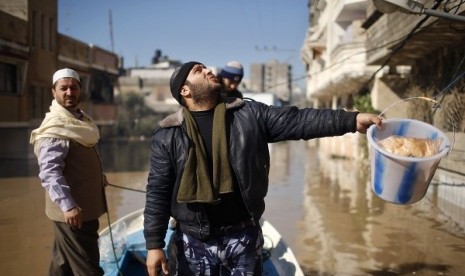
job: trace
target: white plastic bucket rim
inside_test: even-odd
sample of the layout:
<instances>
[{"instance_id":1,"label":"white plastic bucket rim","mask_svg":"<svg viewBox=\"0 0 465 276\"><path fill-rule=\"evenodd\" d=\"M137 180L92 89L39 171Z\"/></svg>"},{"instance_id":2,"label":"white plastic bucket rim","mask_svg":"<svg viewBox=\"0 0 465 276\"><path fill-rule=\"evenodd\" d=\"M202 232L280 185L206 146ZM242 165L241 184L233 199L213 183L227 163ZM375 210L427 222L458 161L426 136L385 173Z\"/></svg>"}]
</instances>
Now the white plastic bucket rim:
<instances>
[{"instance_id":1,"label":"white plastic bucket rim","mask_svg":"<svg viewBox=\"0 0 465 276\"><path fill-rule=\"evenodd\" d=\"M401 121L412 121L417 124L421 124L431 128L438 132L439 136L441 136L442 140L439 149L438 153L432 156L428 157L408 157L395 154L389 152L380 146L379 146L378 142L382 139L376 140L372 137L372 133L375 131L376 125L371 125L367 132L367 138L369 142L370 146L372 146L378 151L387 156L391 158L409 162L423 162L437 159L442 158L450 152L450 143L448 138L443 132L429 124L425 123L421 121L410 119L384 119L382 124L395 123ZM430 138L428 137L418 137L410 136L408 137L421 138ZM441 146L444 145L444 147Z\"/></svg>"},{"instance_id":2,"label":"white plastic bucket rim","mask_svg":"<svg viewBox=\"0 0 465 276\"><path fill-rule=\"evenodd\" d=\"M377 129L375 125L370 126L367 132L367 138L370 148L370 152L372 175L371 183L374 193L381 198L389 202L397 204L410 204L416 202L424 197L434 174L441 159L450 152L450 145L448 137L441 131L432 125L417 120L409 119L384 119L382 129ZM430 157L422 158L401 156L389 152L380 147L377 142L393 135L419 138L442 139L438 153ZM405 178L405 175L410 176L415 174L415 178Z\"/></svg>"}]
</instances>

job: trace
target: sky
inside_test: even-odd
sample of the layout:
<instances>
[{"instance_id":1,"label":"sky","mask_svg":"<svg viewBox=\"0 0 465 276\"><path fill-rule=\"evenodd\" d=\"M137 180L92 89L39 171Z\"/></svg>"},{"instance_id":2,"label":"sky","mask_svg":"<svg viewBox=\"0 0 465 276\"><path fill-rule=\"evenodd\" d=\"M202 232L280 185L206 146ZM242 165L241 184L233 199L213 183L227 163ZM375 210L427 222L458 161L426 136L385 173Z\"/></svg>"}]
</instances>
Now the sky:
<instances>
[{"instance_id":1,"label":"sky","mask_svg":"<svg viewBox=\"0 0 465 276\"><path fill-rule=\"evenodd\" d=\"M124 67L149 66L157 48L162 51L162 55L183 62L194 60L209 66L223 67L228 61L237 60L243 64L247 79L251 63L265 63L272 60L292 64L293 79L300 79L295 84L303 87L302 78L305 74L304 65L301 60L300 53L308 26L308 0L171 0L167 1L153 0L134 0L130 1L116 0L58 0L58 32L86 43L90 43L111 51L124 58ZM111 38L113 33L113 44Z\"/></svg>"}]
</instances>

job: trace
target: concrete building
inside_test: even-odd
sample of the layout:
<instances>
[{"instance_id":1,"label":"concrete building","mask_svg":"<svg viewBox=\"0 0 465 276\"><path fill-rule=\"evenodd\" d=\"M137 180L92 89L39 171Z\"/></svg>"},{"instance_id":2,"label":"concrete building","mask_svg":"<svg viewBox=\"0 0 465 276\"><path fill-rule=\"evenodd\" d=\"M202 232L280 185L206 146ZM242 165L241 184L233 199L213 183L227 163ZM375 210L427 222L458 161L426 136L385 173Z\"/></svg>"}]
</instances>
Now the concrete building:
<instances>
[{"instance_id":1,"label":"concrete building","mask_svg":"<svg viewBox=\"0 0 465 276\"><path fill-rule=\"evenodd\" d=\"M368 81L373 73L377 70L378 66L370 66L366 64L366 34L361 26L366 19L367 0L356 1L318 0L309 2L309 26L306 37L301 50L301 56L306 65L307 71L307 99L313 107L338 109L336 108L353 109L354 97ZM342 156L357 159L365 158L364 148L358 144L359 135L345 135L340 137L322 139L318 141L321 150L331 156Z\"/></svg>"},{"instance_id":2,"label":"concrete building","mask_svg":"<svg viewBox=\"0 0 465 276\"><path fill-rule=\"evenodd\" d=\"M301 56L307 66L308 79L307 86L307 98L317 107L354 109L353 99L358 95L370 95L370 105L388 118L412 118L431 124L445 132L453 144L451 152L441 160L439 167L442 171L439 182L449 183L451 187L440 185L431 190L438 199L441 210L450 215L456 220L462 218L456 214L465 207L465 194L463 190L463 163L465 159L465 106L465 78L465 33L460 30L465 30L465 3L461 1L416 1L421 5L438 13L449 13L448 18L402 13L397 9L386 10L374 3L386 4L384 0L368 1L311 0L309 4L309 29L302 47ZM339 156L355 159L363 159L367 157L364 151L366 140L363 136L349 134L341 137L320 139L320 152L329 156ZM442 108L433 110L431 102L414 100L420 96L434 99L441 103ZM455 16L462 16L462 21L451 20ZM412 97L412 101L404 102Z\"/></svg>"},{"instance_id":3,"label":"concrete building","mask_svg":"<svg viewBox=\"0 0 465 276\"><path fill-rule=\"evenodd\" d=\"M259 63L252 63L250 66L250 83L249 90L255 92L264 92L265 90L265 75L264 68L263 64Z\"/></svg>"},{"instance_id":4,"label":"concrete building","mask_svg":"<svg viewBox=\"0 0 465 276\"><path fill-rule=\"evenodd\" d=\"M367 64L386 68L373 81L371 92L372 104L378 110L382 111L388 108L390 104L400 99L413 96L425 96L433 98L457 76L456 74L464 71L465 67L463 63L465 54L465 34L457 30L465 27L465 23L433 17L410 15L400 12L384 14L377 10L372 1L368 2L367 9L367 20L362 24L367 36L366 47L371 50L367 52L366 59ZM412 112L408 112L409 104L391 109L393 113L386 113L388 117L416 116L412 113L418 114L418 119L433 123L433 117L422 113L418 107ZM442 5L432 6L432 1L420 1L420 3L427 3L427 8L433 8L440 12L452 7ZM454 13L463 15L465 10L465 4L455 4ZM450 88L458 88L463 91L464 87L460 82L456 82ZM462 123L461 131L465 131L465 122ZM399 71L399 68L408 68L408 70ZM412 107L417 104L423 103L412 102ZM443 128L438 121L437 127ZM453 130L450 128L445 131Z\"/></svg>"},{"instance_id":5,"label":"concrete building","mask_svg":"<svg viewBox=\"0 0 465 276\"><path fill-rule=\"evenodd\" d=\"M263 64L261 63L254 63L250 65L249 91L257 93L264 92L270 92L276 95L282 102L287 103L291 100L292 90L292 66L289 64L280 62L275 60L271 60Z\"/></svg>"},{"instance_id":6,"label":"concrete building","mask_svg":"<svg viewBox=\"0 0 465 276\"><path fill-rule=\"evenodd\" d=\"M104 125L111 124L116 117L116 107L113 102L113 87L117 80L119 59L117 55L103 49L57 33L57 0L34 1L30 0L0 0L0 135L2 139L0 146L0 155L3 160L2 171L7 171L15 168L16 161L32 158L32 152L28 142L30 131L38 125L47 111L53 97L51 93L52 84L51 77L58 68L69 67L76 70L82 78L83 94L82 109L95 118L99 124Z\"/></svg>"},{"instance_id":7,"label":"concrete building","mask_svg":"<svg viewBox=\"0 0 465 276\"><path fill-rule=\"evenodd\" d=\"M118 81L118 93L122 94L135 93L144 97L145 104L157 113L162 114L171 113L179 108L179 104L171 95L169 83L170 78L176 67L182 64L179 60L170 60L167 56L162 56L161 50L156 50L154 57L152 59L152 65L145 67L128 68L124 76L121 76Z\"/></svg>"},{"instance_id":8,"label":"concrete building","mask_svg":"<svg viewBox=\"0 0 465 276\"><path fill-rule=\"evenodd\" d=\"M409 117L435 124L447 132L452 130L451 124L443 118L462 117L455 128L464 132L465 120L463 116L465 110L451 100L448 108L434 114L428 110L428 103L417 103L410 108L406 105L390 109L390 106L401 99L413 96L424 96L435 97L454 78L464 70L465 35L459 31L465 23L430 17L411 15L399 12L384 14L377 10L372 1L343 1L318 0L309 2L309 28L300 54L307 66L308 79L307 86L307 98L317 107L354 109L354 96L365 94L371 95L371 105L380 112L388 111L384 114L387 118L398 117ZM328 149L333 154L357 158L360 154L349 154L352 150L341 148L346 143L330 143L332 150ZM430 1L419 1L428 5L424 7L445 11L451 8L441 5L434 7ZM454 14L464 14L465 3L454 6ZM463 91L463 85L458 82L449 88L455 88L459 91ZM455 96L460 101L464 95L458 91Z\"/></svg>"},{"instance_id":9,"label":"concrete building","mask_svg":"<svg viewBox=\"0 0 465 276\"><path fill-rule=\"evenodd\" d=\"M419 100L404 102L392 108L393 112L404 109L407 117L426 122L433 125L447 134L451 143L451 152L441 160L439 167L442 171L439 181L450 185L439 185L433 190L441 210L449 215L456 221L463 221L463 216L459 215L465 207L464 174L463 163L465 159L465 46L465 21L465 3L461 1L419 1L427 9L435 10L439 14L450 14L456 17L461 16L462 21L458 21L441 17L411 15L397 11L383 14L381 6L376 7L371 0L367 8L367 19L363 25L366 30L367 37L366 44L368 49L374 49L367 54L366 64L389 67L385 71L374 79L371 92L372 104L379 110L385 110L394 102L411 97L422 96L437 100L442 107L434 110L431 103ZM409 73L405 75L401 73L396 68L409 67ZM396 116L388 113L388 118Z\"/></svg>"},{"instance_id":10,"label":"concrete building","mask_svg":"<svg viewBox=\"0 0 465 276\"><path fill-rule=\"evenodd\" d=\"M355 1L317 0L309 2L309 16L311 20L301 52L301 57L306 64L308 77L307 86L307 99L312 102L315 107L336 108L352 108L353 98L368 80L378 67L366 65L366 34L361 26L366 19L367 0Z\"/></svg>"}]
</instances>

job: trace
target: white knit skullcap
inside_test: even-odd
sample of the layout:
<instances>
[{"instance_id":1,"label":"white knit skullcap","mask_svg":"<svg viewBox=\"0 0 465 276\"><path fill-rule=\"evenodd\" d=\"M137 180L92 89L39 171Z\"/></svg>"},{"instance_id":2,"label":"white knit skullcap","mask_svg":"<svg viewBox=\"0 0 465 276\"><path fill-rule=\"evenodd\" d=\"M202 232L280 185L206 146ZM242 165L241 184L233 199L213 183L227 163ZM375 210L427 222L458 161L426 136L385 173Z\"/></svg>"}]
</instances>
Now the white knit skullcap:
<instances>
[{"instance_id":1,"label":"white knit skullcap","mask_svg":"<svg viewBox=\"0 0 465 276\"><path fill-rule=\"evenodd\" d=\"M52 84L54 85L56 82L57 81L62 78L73 78L80 82L80 80L79 76L77 72L73 70L68 68L63 68L65 69L61 69L55 72L53 76L53 80Z\"/></svg>"}]
</instances>

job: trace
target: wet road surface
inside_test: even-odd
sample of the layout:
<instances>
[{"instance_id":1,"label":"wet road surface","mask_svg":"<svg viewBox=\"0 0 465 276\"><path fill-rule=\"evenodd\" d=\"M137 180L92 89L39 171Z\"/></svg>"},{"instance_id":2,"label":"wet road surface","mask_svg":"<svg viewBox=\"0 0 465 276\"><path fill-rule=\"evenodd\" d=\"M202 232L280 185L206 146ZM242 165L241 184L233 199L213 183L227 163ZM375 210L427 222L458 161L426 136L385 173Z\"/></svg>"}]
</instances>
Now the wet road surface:
<instances>
[{"instance_id":1,"label":"wet road surface","mask_svg":"<svg viewBox=\"0 0 465 276\"><path fill-rule=\"evenodd\" d=\"M430 187L427 197L415 204L402 206L384 202L373 194L370 187L369 168L352 160L333 159L319 155L317 148L308 146L305 142L292 142L273 144L269 192L266 200L267 206L264 216L278 229L297 257L306 275L465 275L465 234L463 222L454 220L454 216L443 211L444 203L437 196L437 192L446 189L464 189L464 187ZM52 227L44 213L44 192L36 176L24 177L0 178L0 209L0 243L2 247L0 254L1 275L47 275L52 241ZM148 165L148 144L142 143L138 145L103 145L102 158L108 169L107 176L112 184L144 191ZM107 196L110 212L110 221L143 207L145 200L144 193L107 186ZM463 209L453 206L456 217L463 216ZM108 218L104 215L100 220L102 229L108 225Z\"/></svg>"}]
</instances>

